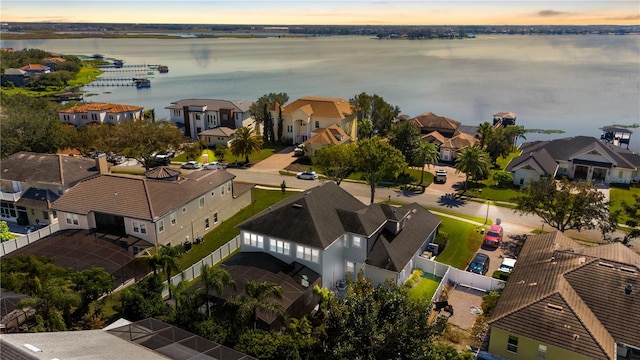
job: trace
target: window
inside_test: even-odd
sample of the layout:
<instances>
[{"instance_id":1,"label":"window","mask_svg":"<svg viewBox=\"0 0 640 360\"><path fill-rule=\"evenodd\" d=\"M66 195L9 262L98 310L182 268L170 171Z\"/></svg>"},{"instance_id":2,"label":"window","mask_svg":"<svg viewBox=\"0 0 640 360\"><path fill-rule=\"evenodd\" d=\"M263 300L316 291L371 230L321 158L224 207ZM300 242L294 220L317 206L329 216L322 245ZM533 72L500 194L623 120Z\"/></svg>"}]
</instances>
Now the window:
<instances>
[{"instance_id":1,"label":"window","mask_svg":"<svg viewBox=\"0 0 640 360\"><path fill-rule=\"evenodd\" d=\"M223 185L221 188L221 196L224 196L225 192L225 189Z\"/></svg>"},{"instance_id":2,"label":"window","mask_svg":"<svg viewBox=\"0 0 640 360\"><path fill-rule=\"evenodd\" d=\"M546 359L547 347L547 346L540 344L538 348L538 359L542 359L542 360Z\"/></svg>"},{"instance_id":3,"label":"window","mask_svg":"<svg viewBox=\"0 0 640 360\"><path fill-rule=\"evenodd\" d=\"M158 223L158 233L162 233L164 230L164 220L160 220Z\"/></svg>"},{"instance_id":4,"label":"window","mask_svg":"<svg viewBox=\"0 0 640 360\"><path fill-rule=\"evenodd\" d=\"M142 223L140 225L140 233L145 234L147 233L146 226L146 224Z\"/></svg>"},{"instance_id":5,"label":"window","mask_svg":"<svg viewBox=\"0 0 640 360\"><path fill-rule=\"evenodd\" d=\"M91 119L94 120L98 120L97 114L91 114Z\"/></svg>"},{"instance_id":6,"label":"window","mask_svg":"<svg viewBox=\"0 0 640 360\"><path fill-rule=\"evenodd\" d=\"M88 117L86 114L82 114L81 117L81 119L85 120L89 118Z\"/></svg>"},{"instance_id":7,"label":"window","mask_svg":"<svg viewBox=\"0 0 640 360\"><path fill-rule=\"evenodd\" d=\"M139 223L137 222L133 222L132 224L133 228L133 231L137 233L140 232L139 227Z\"/></svg>"},{"instance_id":8,"label":"window","mask_svg":"<svg viewBox=\"0 0 640 360\"><path fill-rule=\"evenodd\" d=\"M176 215L177 214L174 213L170 214L170 220L171 226L177 225L176 224Z\"/></svg>"},{"instance_id":9,"label":"window","mask_svg":"<svg viewBox=\"0 0 640 360\"><path fill-rule=\"evenodd\" d=\"M623 171L619 171L618 178L623 178Z\"/></svg>"},{"instance_id":10,"label":"window","mask_svg":"<svg viewBox=\"0 0 640 360\"><path fill-rule=\"evenodd\" d=\"M517 353L518 345L518 338L510 335L508 339L507 350L509 352L513 353Z\"/></svg>"},{"instance_id":11,"label":"window","mask_svg":"<svg viewBox=\"0 0 640 360\"><path fill-rule=\"evenodd\" d=\"M77 214L66 214L66 223L69 224L78 225L79 223Z\"/></svg>"},{"instance_id":12,"label":"window","mask_svg":"<svg viewBox=\"0 0 640 360\"><path fill-rule=\"evenodd\" d=\"M54 210L52 210L52 215L53 219L57 219L57 212Z\"/></svg>"},{"instance_id":13,"label":"window","mask_svg":"<svg viewBox=\"0 0 640 360\"><path fill-rule=\"evenodd\" d=\"M270 242L270 251L286 255L290 255L290 243L281 240L277 240L271 239Z\"/></svg>"},{"instance_id":14,"label":"window","mask_svg":"<svg viewBox=\"0 0 640 360\"><path fill-rule=\"evenodd\" d=\"M358 236L354 236L352 242L352 246L360 249L361 245L362 238Z\"/></svg>"},{"instance_id":15,"label":"window","mask_svg":"<svg viewBox=\"0 0 640 360\"><path fill-rule=\"evenodd\" d=\"M319 261L319 250L314 249L307 247L298 245L296 248L296 254L297 258L318 263Z\"/></svg>"},{"instance_id":16,"label":"window","mask_svg":"<svg viewBox=\"0 0 640 360\"><path fill-rule=\"evenodd\" d=\"M221 120L224 121L228 121L229 119L229 118L228 114L222 114L221 116Z\"/></svg>"},{"instance_id":17,"label":"window","mask_svg":"<svg viewBox=\"0 0 640 360\"><path fill-rule=\"evenodd\" d=\"M183 207L182 209L182 213L186 213L186 207Z\"/></svg>"},{"instance_id":18,"label":"window","mask_svg":"<svg viewBox=\"0 0 640 360\"><path fill-rule=\"evenodd\" d=\"M201 115L199 113L195 113L197 114L194 114L195 120L201 120Z\"/></svg>"},{"instance_id":19,"label":"window","mask_svg":"<svg viewBox=\"0 0 640 360\"><path fill-rule=\"evenodd\" d=\"M264 248L264 241L263 236L257 235L258 234L245 233L244 236L244 244L253 246L255 247Z\"/></svg>"},{"instance_id":20,"label":"window","mask_svg":"<svg viewBox=\"0 0 640 360\"><path fill-rule=\"evenodd\" d=\"M316 129L320 127L319 121L315 121L315 127Z\"/></svg>"},{"instance_id":21,"label":"window","mask_svg":"<svg viewBox=\"0 0 640 360\"><path fill-rule=\"evenodd\" d=\"M49 213L47 211L43 211L42 213L43 215L43 219L46 220L49 218Z\"/></svg>"},{"instance_id":22,"label":"window","mask_svg":"<svg viewBox=\"0 0 640 360\"><path fill-rule=\"evenodd\" d=\"M213 215L214 221L214 223L218 223L218 214L216 211Z\"/></svg>"},{"instance_id":23,"label":"window","mask_svg":"<svg viewBox=\"0 0 640 360\"><path fill-rule=\"evenodd\" d=\"M199 208L203 208L205 205L205 200L204 196L200 198L199 201Z\"/></svg>"},{"instance_id":24,"label":"window","mask_svg":"<svg viewBox=\"0 0 640 360\"><path fill-rule=\"evenodd\" d=\"M108 118L111 120L115 119L114 118L113 115L110 114Z\"/></svg>"},{"instance_id":25,"label":"window","mask_svg":"<svg viewBox=\"0 0 640 360\"><path fill-rule=\"evenodd\" d=\"M287 131L288 133L292 133L293 131L293 127L292 125L288 125L287 127Z\"/></svg>"},{"instance_id":26,"label":"window","mask_svg":"<svg viewBox=\"0 0 640 360\"><path fill-rule=\"evenodd\" d=\"M209 229L210 225L209 218L206 218L204 222L205 226L205 230L208 229Z\"/></svg>"},{"instance_id":27,"label":"window","mask_svg":"<svg viewBox=\"0 0 640 360\"><path fill-rule=\"evenodd\" d=\"M211 193L212 198L215 194L215 192L213 189L211 192Z\"/></svg>"},{"instance_id":28,"label":"window","mask_svg":"<svg viewBox=\"0 0 640 360\"><path fill-rule=\"evenodd\" d=\"M227 186L227 189L230 193L231 191L231 182L229 182Z\"/></svg>"},{"instance_id":29,"label":"window","mask_svg":"<svg viewBox=\"0 0 640 360\"><path fill-rule=\"evenodd\" d=\"M346 261L345 272L348 273L354 274L355 270L355 263L350 261Z\"/></svg>"}]
</instances>

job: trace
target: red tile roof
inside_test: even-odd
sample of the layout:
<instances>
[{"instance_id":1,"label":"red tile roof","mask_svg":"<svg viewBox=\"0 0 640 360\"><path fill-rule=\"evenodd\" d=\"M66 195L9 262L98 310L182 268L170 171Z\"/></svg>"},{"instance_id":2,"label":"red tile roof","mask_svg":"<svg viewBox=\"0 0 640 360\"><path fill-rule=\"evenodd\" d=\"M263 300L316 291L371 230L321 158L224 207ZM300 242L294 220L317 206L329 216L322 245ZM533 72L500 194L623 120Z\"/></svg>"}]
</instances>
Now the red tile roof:
<instances>
[{"instance_id":1,"label":"red tile roof","mask_svg":"<svg viewBox=\"0 0 640 360\"><path fill-rule=\"evenodd\" d=\"M106 103L85 103L66 109L60 110L59 113L84 113L92 111L94 112L99 111L97 112L103 111L109 113L121 113L125 112L138 111L143 109L143 107L137 106L116 104Z\"/></svg>"}]
</instances>

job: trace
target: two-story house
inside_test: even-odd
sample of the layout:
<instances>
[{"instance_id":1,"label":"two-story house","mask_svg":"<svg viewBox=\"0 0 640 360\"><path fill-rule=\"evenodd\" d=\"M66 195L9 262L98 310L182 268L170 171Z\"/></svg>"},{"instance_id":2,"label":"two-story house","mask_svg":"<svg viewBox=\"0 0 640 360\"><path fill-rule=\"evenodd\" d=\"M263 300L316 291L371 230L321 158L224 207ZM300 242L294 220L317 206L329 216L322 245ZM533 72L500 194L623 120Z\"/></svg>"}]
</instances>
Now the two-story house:
<instances>
[{"instance_id":1,"label":"two-story house","mask_svg":"<svg viewBox=\"0 0 640 360\"><path fill-rule=\"evenodd\" d=\"M580 136L546 141L537 141L524 143L520 147L521 155L511 160L505 169L513 174L515 185L523 185L529 181L547 177L563 176L570 179L609 183L623 183L627 184L640 181L640 155L631 151L593 137Z\"/></svg>"},{"instance_id":2,"label":"two-story house","mask_svg":"<svg viewBox=\"0 0 640 360\"><path fill-rule=\"evenodd\" d=\"M427 112L407 120L413 123L420 131L422 141L433 143L439 147L440 155L440 160L446 162L454 162L459 151L464 148L475 144L478 141L470 131L475 129L468 127L462 126L460 122L443 116L439 116L431 112Z\"/></svg>"},{"instance_id":3,"label":"two-story house","mask_svg":"<svg viewBox=\"0 0 640 360\"><path fill-rule=\"evenodd\" d=\"M607 360L636 359L640 357L640 256L619 242L585 248L559 232L552 232L527 238L518 258L517 263L504 288L489 323L490 329L489 352L503 359L597 359Z\"/></svg>"},{"instance_id":4,"label":"two-story house","mask_svg":"<svg viewBox=\"0 0 640 360\"><path fill-rule=\"evenodd\" d=\"M79 127L88 124L102 124L106 123L115 124L126 121L142 120L142 115L143 107L130 105L125 105L106 103L84 103L65 109L58 111L60 121L66 124L70 124Z\"/></svg>"},{"instance_id":5,"label":"two-story house","mask_svg":"<svg viewBox=\"0 0 640 360\"><path fill-rule=\"evenodd\" d=\"M362 269L367 277L375 284L391 279L400 284L409 277L416 259L434 239L441 220L416 203L398 207L381 204L365 205L333 182L329 182L296 195L291 196L238 225L242 242L242 252L262 252L267 253L288 264L299 263L321 275L323 287L334 288L339 280L343 280L347 275L354 276Z\"/></svg>"},{"instance_id":6,"label":"two-story house","mask_svg":"<svg viewBox=\"0 0 640 360\"><path fill-rule=\"evenodd\" d=\"M100 168L96 165L96 160L80 157L55 154L46 154L27 152L20 152L7 157L0 162L0 193L1 197L0 208L1 219L23 225L44 225L57 222L57 213L52 208L52 204L63 194L80 181L100 174ZM108 172L106 161L101 172Z\"/></svg>"},{"instance_id":7,"label":"two-story house","mask_svg":"<svg viewBox=\"0 0 640 360\"><path fill-rule=\"evenodd\" d=\"M236 129L240 127L252 127L256 126L253 118L250 112L250 108L253 102L246 100L229 100L207 99L185 99L173 102L171 106L164 107L170 111L170 121L184 126L184 135L195 140L202 132L219 127L227 127L232 129Z\"/></svg>"},{"instance_id":8,"label":"two-story house","mask_svg":"<svg viewBox=\"0 0 640 360\"><path fill-rule=\"evenodd\" d=\"M131 245L130 250L135 254L146 247L157 244L181 244L198 238L251 203L251 186L244 184L234 184L233 180L235 176L224 170L195 171L185 176L177 176L173 171L166 171L166 178L155 172L148 177L108 175L102 175L80 182L57 200L52 207L57 211L61 230L72 229L95 229L101 232L128 235L143 240L144 244Z\"/></svg>"},{"instance_id":9,"label":"two-story house","mask_svg":"<svg viewBox=\"0 0 640 360\"><path fill-rule=\"evenodd\" d=\"M270 111L271 115L275 123L282 112L283 128L283 137L292 139L293 143L297 144L305 142L315 135L314 130L330 127L334 125L340 128L349 136L351 141L357 141L357 120L352 110L348 100L338 98L318 97L307 96L296 100L281 108L277 103Z\"/></svg>"}]
</instances>

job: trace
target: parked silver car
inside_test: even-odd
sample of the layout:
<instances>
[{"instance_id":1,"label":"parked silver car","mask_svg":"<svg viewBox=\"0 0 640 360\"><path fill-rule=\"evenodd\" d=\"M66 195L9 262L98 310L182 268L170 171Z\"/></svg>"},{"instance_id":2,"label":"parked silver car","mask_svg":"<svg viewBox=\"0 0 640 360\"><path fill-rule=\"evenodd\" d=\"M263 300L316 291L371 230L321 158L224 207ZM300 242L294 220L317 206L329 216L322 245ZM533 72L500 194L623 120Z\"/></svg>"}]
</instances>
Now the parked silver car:
<instances>
[{"instance_id":1,"label":"parked silver car","mask_svg":"<svg viewBox=\"0 0 640 360\"><path fill-rule=\"evenodd\" d=\"M196 161L189 161L185 163L183 163L181 167L184 169L198 169L201 167L201 163L200 163Z\"/></svg>"},{"instance_id":2,"label":"parked silver car","mask_svg":"<svg viewBox=\"0 0 640 360\"><path fill-rule=\"evenodd\" d=\"M316 172L314 171L303 171L305 172L300 172L296 174L296 177L299 179L310 180L314 180L318 178L318 176Z\"/></svg>"}]
</instances>

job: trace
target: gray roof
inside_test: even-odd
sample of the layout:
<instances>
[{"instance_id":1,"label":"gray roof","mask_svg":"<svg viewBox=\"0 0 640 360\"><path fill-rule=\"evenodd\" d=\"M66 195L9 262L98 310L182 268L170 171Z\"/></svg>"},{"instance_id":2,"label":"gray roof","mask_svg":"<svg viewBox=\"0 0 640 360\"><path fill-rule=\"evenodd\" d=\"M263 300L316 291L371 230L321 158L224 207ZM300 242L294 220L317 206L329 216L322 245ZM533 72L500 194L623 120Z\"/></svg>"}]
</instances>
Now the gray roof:
<instances>
[{"instance_id":1,"label":"gray roof","mask_svg":"<svg viewBox=\"0 0 640 360\"><path fill-rule=\"evenodd\" d=\"M24 76L26 75L26 71L16 68L9 68L11 69L6 69L4 75L6 76L15 75Z\"/></svg>"},{"instance_id":2,"label":"gray roof","mask_svg":"<svg viewBox=\"0 0 640 360\"><path fill-rule=\"evenodd\" d=\"M330 182L287 198L238 225L238 229L262 234L318 248L325 249L345 233L338 211L355 211L365 208L365 205L333 182Z\"/></svg>"},{"instance_id":3,"label":"gray roof","mask_svg":"<svg viewBox=\"0 0 640 360\"><path fill-rule=\"evenodd\" d=\"M606 143L593 137L580 136L565 138L547 141L538 141L523 143L520 148L523 154L539 151L544 148L555 161L569 161L579 154L593 150L597 151L612 158L616 167L622 168L635 169L640 167L640 155L636 154L629 150Z\"/></svg>"},{"instance_id":4,"label":"gray roof","mask_svg":"<svg viewBox=\"0 0 640 360\"><path fill-rule=\"evenodd\" d=\"M528 165L531 166L536 166L542 169L544 173L540 175L554 177L557 171L558 165L554 159L548 153L545 148L542 148L537 151L533 151L525 153L511 160L505 169L505 170L510 172Z\"/></svg>"},{"instance_id":5,"label":"gray roof","mask_svg":"<svg viewBox=\"0 0 640 360\"><path fill-rule=\"evenodd\" d=\"M229 137L234 135L236 131L236 129L232 129L227 127L216 127L216 128L204 130L197 135L214 136L225 137Z\"/></svg>"},{"instance_id":6,"label":"gray roof","mask_svg":"<svg viewBox=\"0 0 640 360\"><path fill-rule=\"evenodd\" d=\"M233 109L242 112L248 112L254 101L244 100L230 100L208 99L185 99L177 101L171 103L173 104L164 108L167 109L183 109L184 106L206 106L208 110Z\"/></svg>"},{"instance_id":7,"label":"gray roof","mask_svg":"<svg viewBox=\"0 0 640 360\"><path fill-rule=\"evenodd\" d=\"M440 219L416 203L400 207L393 207L386 204L373 204L367 207L333 182L329 182L305 192L288 198L237 226L241 230L267 235L318 248L325 249L345 233L359 234L367 237L376 236L375 244L368 255L367 263L379 267L395 271L401 271L440 224ZM399 223L403 229L396 234L392 231Z\"/></svg>"},{"instance_id":8,"label":"gray roof","mask_svg":"<svg viewBox=\"0 0 640 360\"><path fill-rule=\"evenodd\" d=\"M47 154L27 152L21 152L11 155L0 161L0 172L2 179L24 182L62 185L65 187L69 187L79 181L96 175L99 173L96 167L96 160L83 157L54 154Z\"/></svg>"}]
</instances>

